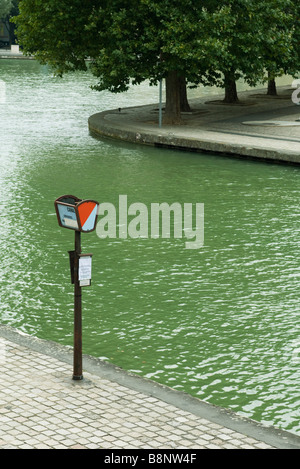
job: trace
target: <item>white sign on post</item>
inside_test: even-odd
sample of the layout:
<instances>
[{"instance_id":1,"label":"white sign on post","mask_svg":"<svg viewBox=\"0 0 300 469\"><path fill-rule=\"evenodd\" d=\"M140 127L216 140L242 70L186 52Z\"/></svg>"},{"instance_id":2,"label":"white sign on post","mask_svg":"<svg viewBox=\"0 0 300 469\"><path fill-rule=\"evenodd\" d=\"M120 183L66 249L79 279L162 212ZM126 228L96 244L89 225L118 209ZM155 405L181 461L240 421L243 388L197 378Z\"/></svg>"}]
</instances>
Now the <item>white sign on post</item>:
<instances>
[{"instance_id":1,"label":"white sign on post","mask_svg":"<svg viewBox=\"0 0 300 469\"><path fill-rule=\"evenodd\" d=\"M91 284L92 261L92 256L90 255L81 255L79 259L79 264L78 279L81 287L82 286L90 286Z\"/></svg>"},{"instance_id":2,"label":"white sign on post","mask_svg":"<svg viewBox=\"0 0 300 469\"><path fill-rule=\"evenodd\" d=\"M76 208L65 205L59 204L58 206L58 210L60 217L61 222L64 227L73 229L78 230L78 222L75 209Z\"/></svg>"}]
</instances>

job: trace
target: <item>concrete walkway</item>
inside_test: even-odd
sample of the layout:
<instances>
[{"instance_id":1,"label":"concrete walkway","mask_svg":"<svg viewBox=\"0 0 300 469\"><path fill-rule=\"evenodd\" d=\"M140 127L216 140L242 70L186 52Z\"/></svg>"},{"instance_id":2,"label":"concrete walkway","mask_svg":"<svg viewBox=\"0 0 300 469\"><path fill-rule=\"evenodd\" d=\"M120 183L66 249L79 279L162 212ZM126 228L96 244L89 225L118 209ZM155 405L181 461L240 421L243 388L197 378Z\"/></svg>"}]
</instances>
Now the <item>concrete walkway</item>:
<instances>
[{"instance_id":1,"label":"concrete walkway","mask_svg":"<svg viewBox=\"0 0 300 469\"><path fill-rule=\"evenodd\" d=\"M32 56L27 56L23 55L22 51L18 50L11 50L10 48L8 49L0 49L0 59L34 59L34 57Z\"/></svg>"},{"instance_id":2,"label":"concrete walkway","mask_svg":"<svg viewBox=\"0 0 300 469\"><path fill-rule=\"evenodd\" d=\"M300 107L293 103L291 98L294 88L289 86L278 88L278 97L270 97L266 95L266 90L255 90L239 93L240 104L234 105L222 104L223 94L213 97L202 97L190 101L192 112L182 114L183 124L177 126L163 125L159 128L159 118L158 105L151 105L112 110L98 113L90 117L88 122L91 133L96 136L113 138L135 143L150 145L159 147L200 152L210 152L224 156L235 156L259 159L285 163L300 164L300 111Z\"/></svg>"},{"instance_id":3,"label":"concrete walkway","mask_svg":"<svg viewBox=\"0 0 300 469\"><path fill-rule=\"evenodd\" d=\"M0 449L138 449L149 450L168 449L177 454L184 454L184 450L211 449L270 449L275 448L300 449L300 437L287 432L265 426L199 400L188 395L128 373L114 366L88 356L84 357L84 378L81 382L72 380L73 349L23 334L5 325L0 325L0 356L1 372L0 393Z\"/></svg>"}]
</instances>

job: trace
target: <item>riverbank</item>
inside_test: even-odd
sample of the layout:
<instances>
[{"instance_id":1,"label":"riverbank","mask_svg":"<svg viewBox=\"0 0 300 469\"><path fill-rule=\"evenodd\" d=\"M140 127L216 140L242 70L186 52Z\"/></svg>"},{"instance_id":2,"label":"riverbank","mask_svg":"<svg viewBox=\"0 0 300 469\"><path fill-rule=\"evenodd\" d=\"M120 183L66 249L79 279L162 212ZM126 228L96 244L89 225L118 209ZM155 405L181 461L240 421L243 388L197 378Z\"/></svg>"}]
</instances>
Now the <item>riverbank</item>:
<instances>
[{"instance_id":1,"label":"riverbank","mask_svg":"<svg viewBox=\"0 0 300 469\"><path fill-rule=\"evenodd\" d=\"M158 105L151 105L109 110L92 115L88 120L88 124L91 134L103 138L111 138L141 144L187 151L211 153L226 156L255 159L280 163L300 164L300 108L292 102L291 97L294 90L291 86L278 87L278 96L272 97L266 95L266 90L252 90L239 93L240 104L230 105L222 103L223 94L211 97L201 97L190 101L191 112L182 114L183 124L178 126L165 125L159 126L159 114Z\"/></svg>"},{"instance_id":2,"label":"riverbank","mask_svg":"<svg viewBox=\"0 0 300 469\"><path fill-rule=\"evenodd\" d=\"M18 50L4 49L0 49L0 59L27 59L34 60L34 58L33 56L29 56L23 55L22 51Z\"/></svg>"},{"instance_id":3,"label":"riverbank","mask_svg":"<svg viewBox=\"0 0 300 469\"><path fill-rule=\"evenodd\" d=\"M71 377L73 354L71 348L24 334L6 325L0 325L0 357L2 373L0 400L1 423L0 430L0 448L5 449L167 449L173 450L180 449L300 449L300 437L296 435L246 419L230 411L213 406L191 396L129 373L115 366L86 355L83 360L84 376L83 381L73 381Z\"/></svg>"}]
</instances>

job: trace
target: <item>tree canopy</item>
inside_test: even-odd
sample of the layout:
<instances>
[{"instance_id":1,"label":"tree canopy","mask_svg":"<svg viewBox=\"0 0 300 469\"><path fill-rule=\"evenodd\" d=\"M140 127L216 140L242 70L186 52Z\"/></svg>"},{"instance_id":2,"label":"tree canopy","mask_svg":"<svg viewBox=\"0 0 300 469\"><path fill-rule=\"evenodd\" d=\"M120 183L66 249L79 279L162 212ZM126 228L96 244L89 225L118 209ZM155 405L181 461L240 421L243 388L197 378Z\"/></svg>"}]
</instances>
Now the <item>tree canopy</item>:
<instances>
[{"instance_id":1,"label":"tree canopy","mask_svg":"<svg viewBox=\"0 0 300 469\"><path fill-rule=\"evenodd\" d=\"M0 19L2 19L6 17L9 13L12 8L12 0L0 0Z\"/></svg>"},{"instance_id":2,"label":"tree canopy","mask_svg":"<svg viewBox=\"0 0 300 469\"><path fill-rule=\"evenodd\" d=\"M295 73L299 68L299 11L298 0L209 0L164 0L87 0L83 2L76 0L20 0L20 14L15 18L18 38L26 53L34 54L39 61L50 64L60 74L73 70L87 70L87 58L91 59L91 69L96 78L95 88L99 90L107 89L113 92L123 92L131 85L148 80L154 85L163 77L166 81L166 121L175 123L180 121L181 103L180 99L183 83L198 84L215 84L226 89L225 99L232 101L238 99L234 87L236 80L240 78L253 85L269 76L274 77L283 73Z\"/></svg>"},{"instance_id":3,"label":"tree canopy","mask_svg":"<svg viewBox=\"0 0 300 469\"><path fill-rule=\"evenodd\" d=\"M222 55L216 65L222 74L220 85L225 88L225 101L232 102L237 100L235 82L242 77L250 85L255 85L266 77L266 72L272 68L278 71L281 65L289 61L293 50L292 44L293 16L291 12L292 2L288 0L270 0L266 1L258 0L222 0L220 8L212 12L210 24L210 33L212 37L221 38L222 44Z\"/></svg>"},{"instance_id":4,"label":"tree canopy","mask_svg":"<svg viewBox=\"0 0 300 469\"><path fill-rule=\"evenodd\" d=\"M18 6L19 0L0 0L0 19L5 25L7 29L9 36L9 43L11 44L14 42L15 38L14 32L15 28L14 24L10 22L11 17L17 15L19 11Z\"/></svg>"}]
</instances>

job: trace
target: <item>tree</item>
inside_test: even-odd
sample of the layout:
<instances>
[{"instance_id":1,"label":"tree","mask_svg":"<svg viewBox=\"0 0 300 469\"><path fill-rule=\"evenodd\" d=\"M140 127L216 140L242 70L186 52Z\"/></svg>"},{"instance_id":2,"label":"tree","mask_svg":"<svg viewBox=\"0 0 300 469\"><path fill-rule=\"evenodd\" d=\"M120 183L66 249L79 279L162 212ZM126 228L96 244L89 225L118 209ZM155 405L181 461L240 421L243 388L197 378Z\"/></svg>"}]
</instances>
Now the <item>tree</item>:
<instances>
[{"instance_id":1,"label":"tree","mask_svg":"<svg viewBox=\"0 0 300 469\"><path fill-rule=\"evenodd\" d=\"M183 100L186 80L197 83L204 77L214 51L218 55L221 47L217 40L211 41L205 25L202 8L204 1L187 0L184 4L179 0L170 0L163 2L156 0L133 0L129 2L124 0L88 0L84 2L77 0L21 0L20 13L16 18L18 38L26 53L33 54L39 61L52 65L58 74L77 69L86 69L86 58L92 58L92 71L99 80L95 88L100 90L107 89L113 92L123 92L132 84L138 84L145 80L150 80L151 85L156 84L163 77L166 81L166 103L165 122L174 123L180 122L180 112Z\"/></svg>"},{"instance_id":2,"label":"tree","mask_svg":"<svg viewBox=\"0 0 300 469\"><path fill-rule=\"evenodd\" d=\"M172 124L181 122L181 110L189 108L186 95L186 83L194 85L202 84L207 85L214 84L225 88L225 102L237 102L236 80L243 78L252 86L265 77L265 69L278 65L279 57L287 63L290 59L291 51L296 43L293 35L295 28L291 27L291 9L296 0L212 0L208 2L204 0L130 0L57 0L21 0L20 13L15 19L18 38L26 53L34 54L39 61L50 64L59 75L74 70L87 70L87 58L91 59L91 70L97 80L94 89L116 92L124 92L131 86L149 79L150 85L154 85L164 78L166 82L166 102L164 122Z\"/></svg>"},{"instance_id":3,"label":"tree","mask_svg":"<svg viewBox=\"0 0 300 469\"><path fill-rule=\"evenodd\" d=\"M12 17L18 14L18 6L19 0L0 0L0 19L5 25L9 35L9 43L10 45L14 43L15 39L15 25L10 21Z\"/></svg>"},{"instance_id":4,"label":"tree","mask_svg":"<svg viewBox=\"0 0 300 469\"><path fill-rule=\"evenodd\" d=\"M285 16L284 24L281 24L282 40L274 47L270 48L266 47L264 58L268 75L268 88L267 95L277 96L276 81L276 77L288 74L293 76L297 76L299 71L300 51L300 5L298 1L293 0L290 2L285 2L284 14L288 14L288 22ZM289 42L287 48L287 37Z\"/></svg>"},{"instance_id":5,"label":"tree","mask_svg":"<svg viewBox=\"0 0 300 469\"><path fill-rule=\"evenodd\" d=\"M0 0L0 19L3 20L9 13L12 8L12 0Z\"/></svg>"},{"instance_id":6,"label":"tree","mask_svg":"<svg viewBox=\"0 0 300 469\"><path fill-rule=\"evenodd\" d=\"M225 94L224 103L238 103L236 81L242 77L251 87L264 79L266 69L270 71L270 62L275 63L281 60L287 60L292 50L291 24L292 18L288 10L291 5L291 0L271 0L267 2L260 0L224 0L219 3L219 7L212 13L210 30L213 37L220 39L223 44L223 52L218 64L218 68L223 75L223 79L215 84L225 87Z\"/></svg>"},{"instance_id":7,"label":"tree","mask_svg":"<svg viewBox=\"0 0 300 469\"><path fill-rule=\"evenodd\" d=\"M213 69L213 56L220 54L221 45L218 40L212 41L206 27L202 1L186 0L185 4L179 0L170 0L162 2L157 0L132 0L128 9L128 1L114 1L109 4L110 12L100 9L98 13L98 23L94 23L95 34L98 33L99 43L103 46L93 64L93 73L98 77L99 81L96 88L100 90L108 89L114 92L125 91L131 83L138 84L146 79L150 79L150 84L156 84L163 77L166 82L166 104L164 122L172 124L180 123L180 110L188 108L185 92L186 81L196 83L207 82L207 68ZM105 25L101 30L100 24Z\"/></svg>"},{"instance_id":8,"label":"tree","mask_svg":"<svg viewBox=\"0 0 300 469\"><path fill-rule=\"evenodd\" d=\"M50 64L58 75L71 71L78 70L86 70L86 59L93 54L93 49L96 39L90 35L87 26L94 9L96 5L104 2L88 0L84 2L77 0L22 0L19 5L19 14L13 20L17 27L17 32L18 42L24 47L24 54L34 55L38 61L44 64Z\"/></svg>"}]
</instances>

